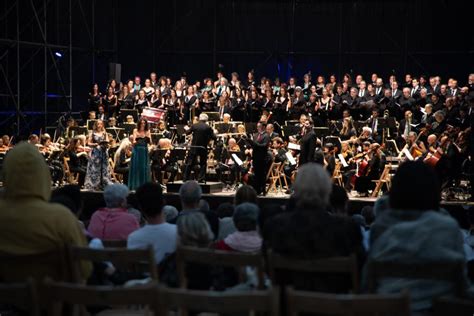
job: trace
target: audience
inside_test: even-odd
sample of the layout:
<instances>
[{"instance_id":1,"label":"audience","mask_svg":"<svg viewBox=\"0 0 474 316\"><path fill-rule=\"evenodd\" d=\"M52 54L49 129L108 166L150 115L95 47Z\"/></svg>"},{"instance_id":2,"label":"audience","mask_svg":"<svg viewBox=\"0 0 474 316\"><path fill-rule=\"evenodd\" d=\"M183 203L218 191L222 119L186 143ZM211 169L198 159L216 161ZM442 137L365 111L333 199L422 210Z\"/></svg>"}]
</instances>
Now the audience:
<instances>
[{"instance_id":1,"label":"audience","mask_svg":"<svg viewBox=\"0 0 474 316\"><path fill-rule=\"evenodd\" d=\"M128 236L127 247L131 249L144 249L152 245L155 256L155 261L158 265L167 255L173 254L176 250L176 244L177 232L176 225L167 223L163 209L163 198L161 186L155 183L147 183L136 189L136 196L138 200L140 210L147 223L145 226L133 232Z\"/></svg>"},{"instance_id":2,"label":"audience","mask_svg":"<svg viewBox=\"0 0 474 316\"><path fill-rule=\"evenodd\" d=\"M264 238L265 248L282 255L303 259L309 259L340 256L348 256L354 252L358 257L359 262L363 262L365 253L362 244L361 228L348 217L334 215L328 212L329 200L332 188L332 182L326 170L318 164L308 163L300 168L293 186L294 192L292 197L294 206L286 212L277 215L267 220L264 224ZM309 290L317 290L335 292L348 292L350 280L335 283L334 279L311 277L304 273L294 273L285 275L285 280L281 279L281 283L292 283L297 288Z\"/></svg>"},{"instance_id":3,"label":"audience","mask_svg":"<svg viewBox=\"0 0 474 316\"><path fill-rule=\"evenodd\" d=\"M261 251L262 239L257 230L257 222L259 211L259 209L257 205L250 203L243 203L236 207L233 217L233 221L237 230L236 232L230 234L224 239L216 243L215 248L221 250L227 250L252 253Z\"/></svg>"},{"instance_id":4,"label":"audience","mask_svg":"<svg viewBox=\"0 0 474 316\"><path fill-rule=\"evenodd\" d=\"M170 223L174 221L174 223L178 215L178 211L175 206L170 205L166 205L164 206L163 207L163 212L165 216L167 222Z\"/></svg>"},{"instance_id":5,"label":"audience","mask_svg":"<svg viewBox=\"0 0 474 316\"><path fill-rule=\"evenodd\" d=\"M216 211L219 219L219 232L217 240L222 240L230 234L236 231L236 227L235 227L233 219L234 209L234 205L230 203L226 202L219 205Z\"/></svg>"},{"instance_id":6,"label":"audience","mask_svg":"<svg viewBox=\"0 0 474 316\"><path fill-rule=\"evenodd\" d=\"M257 192L255 190L252 186L246 185L242 185L236 192L234 200L234 205L237 206L241 204L246 202L251 203L258 204Z\"/></svg>"},{"instance_id":7,"label":"audience","mask_svg":"<svg viewBox=\"0 0 474 316\"><path fill-rule=\"evenodd\" d=\"M104 240L126 240L130 233L131 233L139 228L139 224L136 216L128 213L127 208L127 197L129 193L127 186L120 184L112 184L106 186L104 190L104 199L107 207L98 210L92 215L88 229L91 236Z\"/></svg>"},{"instance_id":8,"label":"audience","mask_svg":"<svg viewBox=\"0 0 474 316\"><path fill-rule=\"evenodd\" d=\"M390 209L377 216L371 228L369 261L394 262L425 264L428 270L430 263L454 262L465 259L462 234L456 221L447 214L440 211L439 203L440 199L440 184L433 170L428 166L420 162L405 162L399 168L392 182L392 186L389 196ZM398 279L383 279L378 284L377 293L397 293L406 288L409 289L412 301L412 310L417 311L430 309L433 297L454 294L454 285L443 281L400 278Z\"/></svg>"},{"instance_id":9,"label":"audience","mask_svg":"<svg viewBox=\"0 0 474 316\"><path fill-rule=\"evenodd\" d=\"M25 142L19 144L10 150L4 161L2 170L4 178L4 193L0 203L0 251L5 254L18 255L33 255L63 249L66 244L82 246L87 246L86 239L75 216L63 205L49 202L51 195L51 180L50 171L44 159L38 151L36 147ZM58 275L60 269L56 264L36 262L12 265L4 262L0 262L0 280L5 281L22 281L30 277L41 279L47 276L57 280L62 276ZM83 277L88 277L91 271L91 264L83 263L81 269Z\"/></svg>"}]
</instances>

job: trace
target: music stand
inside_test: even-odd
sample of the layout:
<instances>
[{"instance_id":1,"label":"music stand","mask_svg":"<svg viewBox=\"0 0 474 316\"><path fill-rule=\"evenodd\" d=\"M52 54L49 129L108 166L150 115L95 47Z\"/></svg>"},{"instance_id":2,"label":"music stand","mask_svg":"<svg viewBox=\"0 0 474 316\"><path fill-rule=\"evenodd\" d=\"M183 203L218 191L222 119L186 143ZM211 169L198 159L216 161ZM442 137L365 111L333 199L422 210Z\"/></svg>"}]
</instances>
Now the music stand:
<instances>
[{"instance_id":1,"label":"music stand","mask_svg":"<svg viewBox=\"0 0 474 316\"><path fill-rule=\"evenodd\" d=\"M116 141L118 141L122 140L125 136L125 130L124 128L114 127L105 128L107 133L112 135Z\"/></svg>"},{"instance_id":2,"label":"music stand","mask_svg":"<svg viewBox=\"0 0 474 316\"><path fill-rule=\"evenodd\" d=\"M220 121L220 117L219 112L202 112L202 114L204 114L208 115L208 121Z\"/></svg>"},{"instance_id":3,"label":"music stand","mask_svg":"<svg viewBox=\"0 0 474 316\"><path fill-rule=\"evenodd\" d=\"M250 134L257 133L257 123L256 123L248 122L250 123L245 123L245 129L247 134Z\"/></svg>"},{"instance_id":4,"label":"music stand","mask_svg":"<svg viewBox=\"0 0 474 316\"><path fill-rule=\"evenodd\" d=\"M87 129L89 130L93 130L93 125L94 127L95 122L97 122L97 119L92 119L94 120L88 119L86 125Z\"/></svg>"},{"instance_id":5,"label":"music stand","mask_svg":"<svg viewBox=\"0 0 474 316\"><path fill-rule=\"evenodd\" d=\"M330 135L329 130L329 128L325 127L313 127L313 129L317 137L322 139Z\"/></svg>"},{"instance_id":6,"label":"music stand","mask_svg":"<svg viewBox=\"0 0 474 316\"><path fill-rule=\"evenodd\" d=\"M282 135L284 138L288 138L290 136L296 135L300 133L301 131L301 130L298 126L290 125L286 125L282 126Z\"/></svg>"},{"instance_id":7,"label":"music stand","mask_svg":"<svg viewBox=\"0 0 474 316\"><path fill-rule=\"evenodd\" d=\"M332 143L334 146L338 148L338 153L342 152L341 151L341 147L342 147L340 138L336 136L326 136L324 139L324 145L328 143Z\"/></svg>"},{"instance_id":8,"label":"music stand","mask_svg":"<svg viewBox=\"0 0 474 316\"><path fill-rule=\"evenodd\" d=\"M119 116L122 123L127 122L126 116L131 115L133 118L135 123L136 122L138 121L138 110L134 109L120 109L119 114Z\"/></svg>"},{"instance_id":9,"label":"music stand","mask_svg":"<svg viewBox=\"0 0 474 316\"><path fill-rule=\"evenodd\" d=\"M125 124L122 124L122 128L124 128L125 134L127 136L129 136L133 134L133 130L136 128L136 124L135 123L131 124L127 123L123 123Z\"/></svg>"},{"instance_id":10,"label":"music stand","mask_svg":"<svg viewBox=\"0 0 474 316\"><path fill-rule=\"evenodd\" d=\"M67 137L69 138L73 138L78 135L87 135L88 132L86 127L80 126L72 126L67 128Z\"/></svg>"},{"instance_id":11,"label":"music stand","mask_svg":"<svg viewBox=\"0 0 474 316\"><path fill-rule=\"evenodd\" d=\"M184 160L185 158L187 149L181 148L176 148L171 150L170 159L171 161L175 161Z\"/></svg>"},{"instance_id":12,"label":"music stand","mask_svg":"<svg viewBox=\"0 0 474 316\"><path fill-rule=\"evenodd\" d=\"M151 133L152 143L153 144L158 144L159 140L165 137L164 136L164 135L160 133Z\"/></svg>"}]
</instances>

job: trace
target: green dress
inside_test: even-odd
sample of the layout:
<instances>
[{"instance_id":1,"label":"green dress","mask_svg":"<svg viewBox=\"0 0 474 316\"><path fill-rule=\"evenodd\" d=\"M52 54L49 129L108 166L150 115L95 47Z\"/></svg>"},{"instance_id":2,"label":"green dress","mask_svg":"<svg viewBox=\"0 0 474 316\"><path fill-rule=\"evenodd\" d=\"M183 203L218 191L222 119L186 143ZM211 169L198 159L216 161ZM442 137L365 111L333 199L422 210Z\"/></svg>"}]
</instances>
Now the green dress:
<instances>
[{"instance_id":1,"label":"green dress","mask_svg":"<svg viewBox=\"0 0 474 316\"><path fill-rule=\"evenodd\" d=\"M149 159L147 143L149 142L149 138L147 137L136 138L136 143L132 151L131 164L129 171L128 186L130 190L135 190L142 185L148 182L151 180Z\"/></svg>"}]
</instances>

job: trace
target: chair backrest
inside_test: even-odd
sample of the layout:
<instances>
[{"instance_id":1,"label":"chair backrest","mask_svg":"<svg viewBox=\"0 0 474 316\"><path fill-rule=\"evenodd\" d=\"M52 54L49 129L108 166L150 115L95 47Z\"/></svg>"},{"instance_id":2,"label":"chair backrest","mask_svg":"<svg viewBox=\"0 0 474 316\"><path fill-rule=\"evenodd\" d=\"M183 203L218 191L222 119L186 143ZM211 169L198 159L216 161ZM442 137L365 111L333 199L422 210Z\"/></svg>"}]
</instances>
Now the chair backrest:
<instances>
[{"instance_id":1,"label":"chair backrest","mask_svg":"<svg viewBox=\"0 0 474 316\"><path fill-rule=\"evenodd\" d=\"M48 308L48 315L57 316L62 315L62 308L63 304L70 304L74 307L93 306L113 306L136 305L147 305L154 315L158 315L158 288L155 282L140 286L132 287L96 286L89 286L76 284L57 282L46 280L42 288L45 293L45 302Z\"/></svg>"},{"instance_id":2,"label":"chair backrest","mask_svg":"<svg viewBox=\"0 0 474 316\"><path fill-rule=\"evenodd\" d=\"M102 240L102 244L107 248L126 248L127 246L127 240Z\"/></svg>"},{"instance_id":3,"label":"chair backrest","mask_svg":"<svg viewBox=\"0 0 474 316\"><path fill-rule=\"evenodd\" d=\"M449 315L454 313L457 315L468 315L470 316L474 314L474 301L471 299L464 299L449 297L440 297L435 299L434 299L432 308L434 316L442 316Z\"/></svg>"},{"instance_id":4,"label":"chair backrest","mask_svg":"<svg viewBox=\"0 0 474 316\"><path fill-rule=\"evenodd\" d=\"M6 304L21 308L29 311L29 315L33 316L39 315L39 310L38 297L36 289L34 285L34 282L31 278L27 283L0 284L0 304Z\"/></svg>"},{"instance_id":5,"label":"chair backrest","mask_svg":"<svg viewBox=\"0 0 474 316\"><path fill-rule=\"evenodd\" d=\"M444 281L452 282L455 288L456 294L464 297L467 286L464 276L464 268L465 262L461 260L450 262L438 262L412 263L390 262L369 260L367 264L368 291L372 293L376 293L378 281L383 278L395 278L422 279Z\"/></svg>"},{"instance_id":6,"label":"chair backrest","mask_svg":"<svg viewBox=\"0 0 474 316\"><path fill-rule=\"evenodd\" d=\"M71 272L68 268L65 251L60 248L56 249L40 253L24 255L20 254L13 254L0 252L0 281L5 282L25 282L28 278L32 278L37 281L41 282L45 277L49 277L55 280L62 281L71 281ZM21 271L22 275L17 275L17 271Z\"/></svg>"},{"instance_id":7,"label":"chair backrest","mask_svg":"<svg viewBox=\"0 0 474 316\"><path fill-rule=\"evenodd\" d=\"M186 315L188 310L203 312L226 313L263 312L267 312L268 315L279 316L279 311L278 288L274 288L270 290L262 291L223 292L209 291L201 291L181 289L163 288L160 287L159 291L160 309L160 316L168 316L170 309L178 308L183 313L180 315Z\"/></svg>"},{"instance_id":8,"label":"chair backrest","mask_svg":"<svg viewBox=\"0 0 474 316\"><path fill-rule=\"evenodd\" d=\"M332 178L336 178L340 176L341 163L337 161L335 165L335 167L333 173Z\"/></svg>"},{"instance_id":9,"label":"chair backrest","mask_svg":"<svg viewBox=\"0 0 474 316\"><path fill-rule=\"evenodd\" d=\"M84 247L70 246L68 249L68 254L69 264L73 273L73 277L76 282L82 281L80 279L79 266L81 261L102 262L111 262L119 269L136 272L147 272L152 280L158 280L158 274L153 251L151 247L147 249L121 249L117 248L99 249L95 249Z\"/></svg>"},{"instance_id":10,"label":"chair backrest","mask_svg":"<svg viewBox=\"0 0 474 316\"><path fill-rule=\"evenodd\" d=\"M410 299L407 292L403 292L399 294L377 295L330 294L324 293L301 291L297 291L290 288L286 288L288 315L292 316L296 316L300 313L307 312L329 315L378 315L392 315L407 316L411 315L410 306Z\"/></svg>"},{"instance_id":11,"label":"chair backrest","mask_svg":"<svg viewBox=\"0 0 474 316\"><path fill-rule=\"evenodd\" d=\"M65 156L63 158L63 162L65 174L69 174L70 172L69 166L69 162L70 158Z\"/></svg>"},{"instance_id":12,"label":"chair backrest","mask_svg":"<svg viewBox=\"0 0 474 316\"><path fill-rule=\"evenodd\" d=\"M276 275L278 270L294 271L299 272L310 272L320 274L331 273L345 275L349 275L351 279L352 290L355 294L359 292L359 276L356 256L353 254L347 257L336 257L316 259L297 259L284 256L277 254L272 251L268 251L268 259L269 273L273 284L277 284Z\"/></svg>"},{"instance_id":13,"label":"chair backrest","mask_svg":"<svg viewBox=\"0 0 474 316\"><path fill-rule=\"evenodd\" d=\"M243 253L210 249L185 246L178 246L176 253L177 270L181 288L187 288L186 267L186 263L196 263L214 266L220 266L238 268L242 268L248 266L255 267L257 271L258 281L259 282L258 287L263 288L264 261L262 255L259 253Z\"/></svg>"}]
</instances>

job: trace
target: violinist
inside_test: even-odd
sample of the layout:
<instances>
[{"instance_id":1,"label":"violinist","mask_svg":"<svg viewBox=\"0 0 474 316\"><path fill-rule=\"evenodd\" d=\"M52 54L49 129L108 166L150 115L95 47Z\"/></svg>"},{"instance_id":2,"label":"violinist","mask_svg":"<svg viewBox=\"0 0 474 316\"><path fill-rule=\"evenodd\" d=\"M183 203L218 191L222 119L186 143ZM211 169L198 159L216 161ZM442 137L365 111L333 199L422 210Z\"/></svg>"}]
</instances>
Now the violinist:
<instances>
[{"instance_id":1,"label":"violinist","mask_svg":"<svg viewBox=\"0 0 474 316\"><path fill-rule=\"evenodd\" d=\"M0 153L4 153L7 152L9 148L4 144L3 139L0 138Z\"/></svg>"},{"instance_id":2,"label":"violinist","mask_svg":"<svg viewBox=\"0 0 474 316\"><path fill-rule=\"evenodd\" d=\"M72 138L69 144L66 148L65 152L65 156L69 157L69 161L68 163L69 169L71 173L79 173L78 184L81 188L84 184L87 167L88 160L86 151L80 150L81 142L80 138Z\"/></svg>"},{"instance_id":3,"label":"violinist","mask_svg":"<svg viewBox=\"0 0 474 316\"><path fill-rule=\"evenodd\" d=\"M56 145L51 142L51 136L47 133L42 135L40 142L41 142L42 147L39 148L41 153L43 154L50 169L52 179L54 184L58 184L63 181L64 173L63 164L57 159L60 157L56 154L59 150Z\"/></svg>"},{"instance_id":4,"label":"violinist","mask_svg":"<svg viewBox=\"0 0 474 316\"><path fill-rule=\"evenodd\" d=\"M365 163L359 165L359 169L355 181L355 189L359 194L361 196L367 196L369 190L373 190L375 187L375 183L371 180L376 180L380 178L381 173L385 165L386 159L378 143L368 144L369 149L365 155L364 160Z\"/></svg>"},{"instance_id":5,"label":"violinist","mask_svg":"<svg viewBox=\"0 0 474 316\"><path fill-rule=\"evenodd\" d=\"M28 143L29 143L35 146L39 144L39 139L38 135L34 134L31 134L28 138Z\"/></svg>"},{"instance_id":6,"label":"violinist","mask_svg":"<svg viewBox=\"0 0 474 316\"><path fill-rule=\"evenodd\" d=\"M166 123L164 120L160 120L158 123L157 129L157 133L161 135L162 135L163 138L166 138L171 139L172 135L172 133L166 129Z\"/></svg>"},{"instance_id":7,"label":"violinist","mask_svg":"<svg viewBox=\"0 0 474 316\"><path fill-rule=\"evenodd\" d=\"M120 174L124 177L122 179L124 184L128 184L128 176L130 167L130 163L132 152L132 146L131 142L128 138L124 138L121 142L119 146L114 155L114 171L116 174Z\"/></svg>"}]
</instances>

